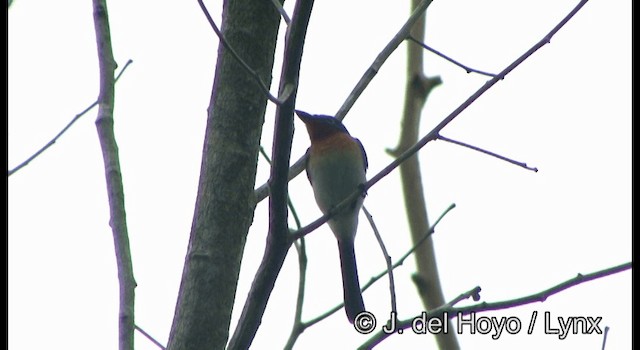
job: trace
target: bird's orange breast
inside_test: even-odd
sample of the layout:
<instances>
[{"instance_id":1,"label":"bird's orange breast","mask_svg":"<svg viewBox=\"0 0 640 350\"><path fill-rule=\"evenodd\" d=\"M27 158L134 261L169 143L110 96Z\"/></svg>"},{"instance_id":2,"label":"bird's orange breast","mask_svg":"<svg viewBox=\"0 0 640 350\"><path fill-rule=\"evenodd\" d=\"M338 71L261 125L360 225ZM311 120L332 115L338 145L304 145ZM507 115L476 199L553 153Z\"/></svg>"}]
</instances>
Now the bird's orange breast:
<instances>
[{"instance_id":1,"label":"bird's orange breast","mask_svg":"<svg viewBox=\"0 0 640 350\"><path fill-rule=\"evenodd\" d=\"M357 156L361 151L359 145L350 135L343 133L336 133L324 137L312 143L311 149L312 157L316 156L321 157L333 154L355 153Z\"/></svg>"}]
</instances>

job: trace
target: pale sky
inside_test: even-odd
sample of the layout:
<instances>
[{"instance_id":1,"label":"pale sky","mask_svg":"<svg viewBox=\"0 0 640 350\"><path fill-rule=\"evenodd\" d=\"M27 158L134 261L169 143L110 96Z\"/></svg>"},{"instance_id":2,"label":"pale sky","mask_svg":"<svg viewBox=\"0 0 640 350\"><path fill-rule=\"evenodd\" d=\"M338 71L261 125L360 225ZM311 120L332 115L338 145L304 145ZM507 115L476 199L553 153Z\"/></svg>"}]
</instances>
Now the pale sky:
<instances>
[{"instance_id":1,"label":"pale sky","mask_svg":"<svg viewBox=\"0 0 640 350\"><path fill-rule=\"evenodd\" d=\"M473 151L440 141L429 144L419 152L430 219L434 220L453 202L457 206L442 222L433 237L445 295L451 299L479 284L483 302L501 301L540 292L581 273L585 274L631 261L631 1L592 1L562 28L551 41L479 99L442 131L443 135L481 147L539 168L538 174ZM218 43L196 1L138 1L108 1L115 57L121 68L128 59L134 60L116 86L115 131L120 150L128 224L136 281L136 323L165 344L171 327L195 203L205 125ZM117 347L118 285L101 153L94 124L96 109L77 122L56 144L8 180L9 349L113 349ZM91 1L15 0L8 13L8 168L12 168L34 153L98 96L98 73ZM304 52L297 107L310 113L335 114L363 73L409 15L408 1L358 1L347 2L316 1ZM427 12L426 43L473 68L498 73L548 33L579 1L451 1L434 1ZM532 314L550 312L550 327L558 327L558 317L602 317L601 328L610 327L606 349L631 348L631 275L629 271L574 287L541 303L476 315L519 318L524 327L517 335L504 334L498 339L465 330L458 338L463 349L566 348L601 349L602 334L569 334L565 340L545 332L541 319L531 335L525 333ZM393 160L385 151L397 145L404 92L406 43L389 59L345 119L345 125L367 148L370 178ZM342 301L337 245L326 225L307 237L309 263L303 319L311 319ZM440 75L444 84L433 91L425 107L420 133L424 135L489 79L460 69L430 53L425 53L425 70L429 76ZM282 348L287 341L292 323L298 275L297 256L292 248L279 277L253 345L255 349ZM366 201L394 261L411 247L397 171L370 189ZM354 348L370 337L355 333L342 310L301 334L295 348ZM266 200L258 205L248 237L231 325L233 331L263 251L267 224ZM362 285L384 268L384 260L371 229L362 215L355 248ZM400 319L416 316L424 311L410 278L416 267L412 259L394 271ZM305 175L290 182L290 194L304 224L320 216ZM362 294L368 309L384 324L390 307L387 279ZM436 347L431 336L406 333L388 338L378 349ZM296 160L310 144L302 123L297 119L292 153ZM262 145L270 152L275 109L269 104L265 120ZM260 160L256 188L268 179L268 165ZM207 1L214 19L220 24L221 1ZM158 349L137 332L135 349ZM277 57L272 91L276 91L280 62ZM277 56L282 54L282 26ZM293 1L284 6L292 14Z\"/></svg>"}]
</instances>

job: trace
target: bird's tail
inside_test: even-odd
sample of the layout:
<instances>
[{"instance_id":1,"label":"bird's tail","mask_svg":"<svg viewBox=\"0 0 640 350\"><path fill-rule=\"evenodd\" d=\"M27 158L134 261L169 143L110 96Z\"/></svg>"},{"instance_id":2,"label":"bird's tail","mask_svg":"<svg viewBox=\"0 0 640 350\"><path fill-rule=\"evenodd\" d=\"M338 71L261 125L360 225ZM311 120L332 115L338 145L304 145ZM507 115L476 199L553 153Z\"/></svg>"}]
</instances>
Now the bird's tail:
<instances>
[{"instance_id":1,"label":"bird's tail","mask_svg":"<svg viewBox=\"0 0 640 350\"><path fill-rule=\"evenodd\" d=\"M358 313L365 311L364 303L360 289L353 240L345 239L347 240L339 240L338 245L340 257L343 285L345 309L349 322L353 323Z\"/></svg>"}]
</instances>

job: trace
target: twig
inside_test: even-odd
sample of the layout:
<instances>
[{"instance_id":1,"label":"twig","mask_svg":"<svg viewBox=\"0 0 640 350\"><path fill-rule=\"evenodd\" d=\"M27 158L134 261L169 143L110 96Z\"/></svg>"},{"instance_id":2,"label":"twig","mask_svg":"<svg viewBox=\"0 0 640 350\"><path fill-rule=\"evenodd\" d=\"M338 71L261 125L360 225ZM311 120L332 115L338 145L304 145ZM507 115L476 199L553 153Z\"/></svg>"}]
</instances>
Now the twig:
<instances>
[{"instance_id":1,"label":"twig","mask_svg":"<svg viewBox=\"0 0 640 350\"><path fill-rule=\"evenodd\" d=\"M433 0L422 0L415 8L413 12L399 31L378 55L371 65L363 75L340 108L336 113L335 117L342 120L378 72L384 63L397 48L407 37L411 29L424 13Z\"/></svg>"},{"instance_id":2,"label":"twig","mask_svg":"<svg viewBox=\"0 0 640 350\"><path fill-rule=\"evenodd\" d=\"M435 232L435 228L448 212L455 208L455 204L451 204L440 216L424 235L415 243L411 249L410 249L403 255L393 264L392 268L394 269L399 266L403 264L406 259L412 254L413 254L420 245ZM385 275L386 271L384 271L379 274L375 276L367 283L363 286L363 290L365 290L383 276Z\"/></svg>"},{"instance_id":3,"label":"twig","mask_svg":"<svg viewBox=\"0 0 640 350\"><path fill-rule=\"evenodd\" d=\"M259 150L260 153L267 162L270 166L271 164L271 160L266 151L262 145L260 145Z\"/></svg>"},{"instance_id":4,"label":"twig","mask_svg":"<svg viewBox=\"0 0 640 350\"><path fill-rule=\"evenodd\" d=\"M372 216L367 209L363 206L362 208L372 228L381 249L387 266L387 273L389 277L389 284L391 304L391 312L397 313L397 306L395 288L395 284L392 265L391 258L386 248L378 230L376 226Z\"/></svg>"},{"instance_id":5,"label":"twig","mask_svg":"<svg viewBox=\"0 0 640 350\"><path fill-rule=\"evenodd\" d=\"M301 227L301 222L294 205L292 201L291 200L290 196L287 196L287 204L296 224L297 229L299 230L302 226ZM259 151L260 153L266 161L271 165L271 160L267 153L266 152L263 146L259 146Z\"/></svg>"},{"instance_id":6,"label":"twig","mask_svg":"<svg viewBox=\"0 0 640 350\"><path fill-rule=\"evenodd\" d=\"M513 160L490 151L459 141L448 138L440 134L438 134L436 139L438 139L458 145L469 148L476 151L489 155L508 162L526 169L531 171L538 172L537 167L529 167L526 163Z\"/></svg>"},{"instance_id":7,"label":"twig","mask_svg":"<svg viewBox=\"0 0 640 350\"><path fill-rule=\"evenodd\" d=\"M290 96L290 94L284 95L279 99L272 95L269 89L256 72L244 61L227 41L213 20L208 11L208 10L202 0L197 0L210 25L219 39L222 44L231 54L238 62L254 79L258 84L265 94L268 99L276 105L280 105L286 101Z\"/></svg>"},{"instance_id":8,"label":"twig","mask_svg":"<svg viewBox=\"0 0 640 350\"><path fill-rule=\"evenodd\" d=\"M451 58L437 50L430 47L424 43L410 35L406 38L411 40L425 49L437 55L459 67L463 68L467 73L475 73L491 77L495 77L495 74L482 71L469 67Z\"/></svg>"},{"instance_id":9,"label":"twig","mask_svg":"<svg viewBox=\"0 0 640 350\"><path fill-rule=\"evenodd\" d=\"M290 18L284 9L281 3L277 0L271 0L272 3L279 13L284 20L287 25L290 25L291 20L290 19Z\"/></svg>"},{"instance_id":10,"label":"twig","mask_svg":"<svg viewBox=\"0 0 640 350\"><path fill-rule=\"evenodd\" d=\"M427 320L433 318L441 318L445 315L450 318L458 317L466 314L499 310L516 307L536 302L544 302L549 297L559 293L565 290L586 282L601 278L631 269L633 263L630 262L598 271L585 275L579 274L575 277L540 292L527 296L510 300L490 303L485 302L464 307L450 307L446 304L427 313ZM363 349L369 349L380 343L390 335L380 331L372 337L359 348ZM396 327L397 330L410 328L414 318L409 319L397 322Z\"/></svg>"},{"instance_id":11,"label":"twig","mask_svg":"<svg viewBox=\"0 0 640 350\"><path fill-rule=\"evenodd\" d=\"M98 99L89 106L84 110L75 116L58 134L34 154L14 168L8 171L8 176L10 176L28 164L42 153L56 142L75 122L92 109L98 104ZM117 82L120 77L126 69L133 61L129 59L116 77L114 82Z\"/></svg>"},{"instance_id":12,"label":"twig","mask_svg":"<svg viewBox=\"0 0 640 350\"><path fill-rule=\"evenodd\" d=\"M475 312L492 311L510 308L537 302L545 302L549 297L580 284L618 273L631 269L633 263L629 262L584 275L579 273L575 277L540 292L527 296L505 301L490 303L485 302L469 306L449 309L445 308L441 311L450 311L451 317L455 316L459 313L465 315L471 312Z\"/></svg>"},{"instance_id":13,"label":"twig","mask_svg":"<svg viewBox=\"0 0 640 350\"><path fill-rule=\"evenodd\" d=\"M316 229L325 223L336 214L346 207L348 205L353 202L358 195L361 195L360 192L354 192L353 194L346 198L326 213L306 226L303 227L294 232L289 238L290 244L297 240L302 238Z\"/></svg>"},{"instance_id":14,"label":"twig","mask_svg":"<svg viewBox=\"0 0 640 350\"><path fill-rule=\"evenodd\" d=\"M480 296L481 288L482 287L478 286L466 292L462 293L457 297L445 304L445 307L452 307L454 306L461 301L464 300L471 298L476 302L480 300Z\"/></svg>"},{"instance_id":15,"label":"twig","mask_svg":"<svg viewBox=\"0 0 640 350\"><path fill-rule=\"evenodd\" d=\"M298 293L297 291L296 305L294 317L294 323L291 330L289 338L284 348L285 349L292 349L299 336L304 330L302 319L302 310L304 302L306 279L307 263L306 246L304 238L294 243L298 256L299 274ZM298 227L300 227L298 220L296 220L298 223Z\"/></svg>"},{"instance_id":16,"label":"twig","mask_svg":"<svg viewBox=\"0 0 640 350\"><path fill-rule=\"evenodd\" d=\"M149 340L158 347L163 350L166 350L166 347L163 345L149 334L140 327L136 325L135 324L135 329L138 331Z\"/></svg>"},{"instance_id":17,"label":"twig","mask_svg":"<svg viewBox=\"0 0 640 350\"><path fill-rule=\"evenodd\" d=\"M436 221L424 235L422 239L418 241L415 245L394 263L391 268L392 270L402 265L406 259L408 257L429 237L431 236L439 222L443 219L448 212L455 208L455 204L451 204L440 216ZM307 328L325 319L342 308L344 304L343 302L322 314L304 323L302 331ZM385 269L370 279L366 284L361 287L361 291L365 291L384 276L388 275L388 268Z\"/></svg>"},{"instance_id":18,"label":"twig","mask_svg":"<svg viewBox=\"0 0 640 350\"><path fill-rule=\"evenodd\" d=\"M114 73L116 66L112 49L106 0L93 0L93 13L99 64L100 90L98 101L98 114L95 122L102 151L105 171L106 186L110 211L110 218L109 222L112 229L117 266L119 285L119 350L125 350L134 349L134 317L135 289L136 283L134 278L126 218L122 177L119 160L118 149L113 127L114 91L115 82Z\"/></svg>"},{"instance_id":19,"label":"twig","mask_svg":"<svg viewBox=\"0 0 640 350\"><path fill-rule=\"evenodd\" d=\"M442 129L446 126L483 94L504 77L518 66L539 49L550 41L554 34L572 18L584 5L589 0L583 0L544 37L531 48L519 57L496 76L488 81L472 95L468 98L427 134L414 145L408 149L381 171L368 181L365 185L365 189L369 188L386 176L408 158L412 156L429 142L436 139Z\"/></svg>"},{"instance_id":20,"label":"twig","mask_svg":"<svg viewBox=\"0 0 640 350\"><path fill-rule=\"evenodd\" d=\"M294 325L291 331L290 337L284 349L292 349L298 337L302 332L302 310L304 303L305 289L306 281L307 263L306 246L304 238L303 238L298 241L294 242L294 245L298 254L299 276L298 291L296 301L296 307L294 317ZM296 224L297 229L301 229L301 222L294 206L289 196L288 198L288 206Z\"/></svg>"},{"instance_id":21,"label":"twig","mask_svg":"<svg viewBox=\"0 0 640 350\"><path fill-rule=\"evenodd\" d=\"M351 92L347 97L343 104L334 117L342 120L365 89L375 76L381 67L388 58L406 38L411 28L424 12L433 0L422 0L399 31L384 48L365 72ZM290 167L288 177L289 180L293 179L303 171L306 160L306 155L299 159ZM267 182L255 190L256 201L259 202L266 198L269 194L269 188Z\"/></svg>"},{"instance_id":22,"label":"twig","mask_svg":"<svg viewBox=\"0 0 640 350\"><path fill-rule=\"evenodd\" d=\"M606 342L608 333L611 327L605 326L604 330L602 346L602 350L605 350L606 346Z\"/></svg>"}]
</instances>

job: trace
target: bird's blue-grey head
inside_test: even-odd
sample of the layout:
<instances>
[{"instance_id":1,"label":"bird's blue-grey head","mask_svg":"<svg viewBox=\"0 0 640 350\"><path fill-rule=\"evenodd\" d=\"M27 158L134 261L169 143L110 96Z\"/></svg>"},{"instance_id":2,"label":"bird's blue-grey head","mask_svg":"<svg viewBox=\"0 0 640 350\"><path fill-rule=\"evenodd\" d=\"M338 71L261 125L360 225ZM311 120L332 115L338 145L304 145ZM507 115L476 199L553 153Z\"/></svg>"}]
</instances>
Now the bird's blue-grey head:
<instances>
[{"instance_id":1,"label":"bird's blue-grey head","mask_svg":"<svg viewBox=\"0 0 640 350\"><path fill-rule=\"evenodd\" d=\"M295 110L295 111L298 116L305 124L311 139L314 140L326 137L336 132L340 132L349 134L349 132L341 121L332 116L324 115L312 115L303 111Z\"/></svg>"}]
</instances>

